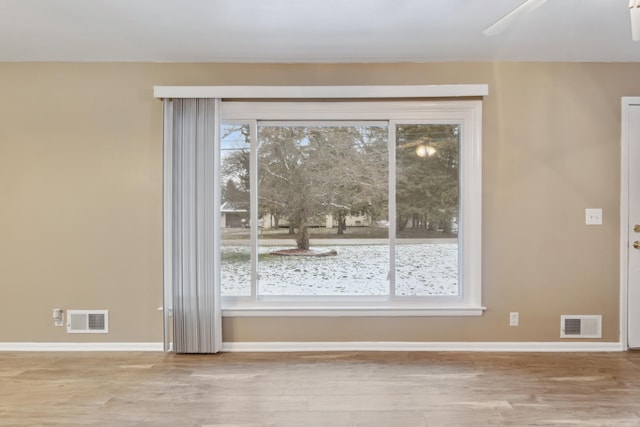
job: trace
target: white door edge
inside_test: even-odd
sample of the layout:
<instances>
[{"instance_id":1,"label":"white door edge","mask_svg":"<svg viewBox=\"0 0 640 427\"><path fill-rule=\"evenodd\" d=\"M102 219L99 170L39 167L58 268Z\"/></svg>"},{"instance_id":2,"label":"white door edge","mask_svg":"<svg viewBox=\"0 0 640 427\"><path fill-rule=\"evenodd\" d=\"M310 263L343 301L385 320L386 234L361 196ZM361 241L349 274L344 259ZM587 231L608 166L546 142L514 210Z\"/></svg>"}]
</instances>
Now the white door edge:
<instances>
[{"instance_id":1,"label":"white door edge","mask_svg":"<svg viewBox=\"0 0 640 427\"><path fill-rule=\"evenodd\" d=\"M625 350L628 348L629 315L628 283L628 273L629 265L628 261L629 249L628 243L629 227L629 148L630 141L629 128L629 115L631 106L636 105L640 105L640 97L622 97L621 108L621 156L620 207L620 342Z\"/></svg>"}]
</instances>

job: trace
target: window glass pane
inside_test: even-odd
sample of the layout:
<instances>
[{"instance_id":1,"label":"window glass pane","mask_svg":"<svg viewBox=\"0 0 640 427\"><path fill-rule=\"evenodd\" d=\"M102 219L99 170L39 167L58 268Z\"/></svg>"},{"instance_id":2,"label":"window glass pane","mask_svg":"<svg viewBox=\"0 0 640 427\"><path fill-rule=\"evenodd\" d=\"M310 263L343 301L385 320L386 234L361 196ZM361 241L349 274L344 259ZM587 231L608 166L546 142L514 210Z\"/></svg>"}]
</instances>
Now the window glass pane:
<instances>
[{"instance_id":1,"label":"window glass pane","mask_svg":"<svg viewBox=\"0 0 640 427\"><path fill-rule=\"evenodd\" d=\"M459 249L458 240L459 206L459 125L419 124L407 124L396 126L396 254L395 258L396 296L459 295Z\"/></svg>"},{"instance_id":2,"label":"window glass pane","mask_svg":"<svg viewBox=\"0 0 640 427\"><path fill-rule=\"evenodd\" d=\"M357 295L388 295L388 144L388 130L386 126L331 125L269 126L258 126L258 200L260 221L258 269L258 296Z\"/></svg>"},{"instance_id":3,"label":"window glass pane","mask_svg":"<svg viewBox=\"0 0 640 427\"><path fill-rule=\"evenodd\" d=\"M226 296L251 296L250 227L250 141L248 125L221 125L221 132L221 222L221 295Z\"/></svg>"}]
</instances>

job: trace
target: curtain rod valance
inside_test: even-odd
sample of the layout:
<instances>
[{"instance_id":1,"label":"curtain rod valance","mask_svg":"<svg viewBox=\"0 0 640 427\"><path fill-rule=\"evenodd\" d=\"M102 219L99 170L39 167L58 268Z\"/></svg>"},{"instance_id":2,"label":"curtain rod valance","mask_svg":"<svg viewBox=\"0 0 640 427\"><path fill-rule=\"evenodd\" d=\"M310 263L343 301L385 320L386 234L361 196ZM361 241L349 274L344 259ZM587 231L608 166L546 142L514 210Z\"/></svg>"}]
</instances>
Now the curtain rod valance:
<instances>
[{"instance_id":1,"label":"curtain rod valance","mask_svg":"<svg viewBox=\"0 0 640 427\"><path fill-rule=\"evenodd\" d=\"M488 84L463 84L459 85L393 85L351 86L154 86L154 98L196 98L261 99L310 99L329 98L333 99L366 98L414 98L447 97L472 97L488 95Z\"/></svg>"}]
</instances>

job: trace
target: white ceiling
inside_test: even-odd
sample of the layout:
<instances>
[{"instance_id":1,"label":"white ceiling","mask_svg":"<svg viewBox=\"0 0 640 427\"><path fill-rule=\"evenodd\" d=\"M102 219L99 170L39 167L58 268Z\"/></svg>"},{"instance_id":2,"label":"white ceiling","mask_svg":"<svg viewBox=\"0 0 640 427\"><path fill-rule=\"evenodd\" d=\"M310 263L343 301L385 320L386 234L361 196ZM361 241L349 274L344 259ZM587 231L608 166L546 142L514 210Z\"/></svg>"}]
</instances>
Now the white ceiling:
<instances>
[{"instance_id":1,"label":"white ceiling","mask_svg":"<svg viewBox=\"0 0 640 427\"><path fill-rule=\"evenodd\" d=\"M611 61L640 62L640 43L631 40L628 0L550 0L516 20L508 30L497 36L485 37L481 32L524 0L0 0L0 61L122 61L167 62L356 62L513 61Z\"/></svg>"}]
</instances>

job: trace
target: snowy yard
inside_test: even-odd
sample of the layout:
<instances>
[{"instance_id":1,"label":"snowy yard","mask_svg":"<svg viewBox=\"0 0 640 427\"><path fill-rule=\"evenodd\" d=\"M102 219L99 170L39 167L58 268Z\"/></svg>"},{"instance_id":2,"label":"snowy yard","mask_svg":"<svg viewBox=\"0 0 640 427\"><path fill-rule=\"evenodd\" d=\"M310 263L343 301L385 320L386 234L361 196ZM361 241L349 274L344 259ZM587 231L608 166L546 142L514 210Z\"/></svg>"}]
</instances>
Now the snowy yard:
<instances>
[{"instance_id":1,"label":"snowy yard","mask_svg":"<svg viewBox=\"0 0 640 427\"><path fill-rule=\"evenodd\" d=\"M337 250L337 256L321 257L295 257L271 255L270 251L291 248L291 246L264 246L259 248L258 267L258 295L283 295L291 296L310 295L386 295L388 286L387 273L389 269L388 245L364 244L341 245L313 246L316 250ZM403 296L458 295L458 244L454 243L441 243L396 244L396 295ZM222 245L222 295L250 296L249 246L228 246Z\"/></svg>"}]
</instances>

